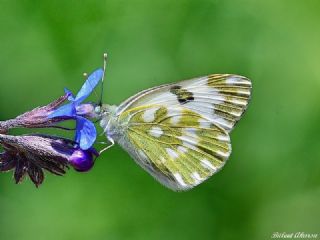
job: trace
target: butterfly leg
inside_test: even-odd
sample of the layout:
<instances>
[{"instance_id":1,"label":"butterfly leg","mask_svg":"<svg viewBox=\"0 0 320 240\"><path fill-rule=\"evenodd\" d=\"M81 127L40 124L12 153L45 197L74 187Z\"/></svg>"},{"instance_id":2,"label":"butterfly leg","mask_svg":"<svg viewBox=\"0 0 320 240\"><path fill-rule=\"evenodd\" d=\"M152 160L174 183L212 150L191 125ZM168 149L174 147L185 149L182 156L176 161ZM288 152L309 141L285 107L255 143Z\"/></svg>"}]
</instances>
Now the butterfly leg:
<instances>
[{"instance_id":1,"label":"butterfly leg","mask_svg":"<svg viewBox=\"0 0 320 240\"><path fill-rule=\"evenodd\" d=\"M102 153L110 148L115 145L115 144L114 140L110 137L109 136L107 137L108 141L112 144L106 147L100 151L99 150L99 154L103 154Z\"/></svg>"}]
</instances>

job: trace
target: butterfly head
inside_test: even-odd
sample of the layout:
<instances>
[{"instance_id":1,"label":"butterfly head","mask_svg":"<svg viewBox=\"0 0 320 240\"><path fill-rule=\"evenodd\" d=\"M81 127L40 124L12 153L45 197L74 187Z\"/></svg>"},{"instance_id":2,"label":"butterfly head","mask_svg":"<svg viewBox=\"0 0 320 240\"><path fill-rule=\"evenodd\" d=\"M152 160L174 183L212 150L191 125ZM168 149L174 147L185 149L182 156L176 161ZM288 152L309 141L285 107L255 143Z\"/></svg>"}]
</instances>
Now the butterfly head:
<instances>
[{"instance_id":1,"label":"butterfly head","mask_svg":"<svg viewBox=\"0 0 320 240\"><path fill-rule=\"evenodd\" d=\"M107 123L110 119L115 117L116 112L117 108L117 106L105 104L101 105L97 105L95 108L95 114L96 114L98 119L102 122L100 124L103 128L103 125L107 125L102 123L106 122Z\"/></svg>"},{"instance_id":2,"label":"butterfly head","mask_svg":"<svg viewBox=\"0 0 320 240\"><path fill-rule=\"evenodd\" d=\"M97 116L101 116L101 112L102 104L99 104L94 107L94 111Z\"/></svg>"}]
</instances>

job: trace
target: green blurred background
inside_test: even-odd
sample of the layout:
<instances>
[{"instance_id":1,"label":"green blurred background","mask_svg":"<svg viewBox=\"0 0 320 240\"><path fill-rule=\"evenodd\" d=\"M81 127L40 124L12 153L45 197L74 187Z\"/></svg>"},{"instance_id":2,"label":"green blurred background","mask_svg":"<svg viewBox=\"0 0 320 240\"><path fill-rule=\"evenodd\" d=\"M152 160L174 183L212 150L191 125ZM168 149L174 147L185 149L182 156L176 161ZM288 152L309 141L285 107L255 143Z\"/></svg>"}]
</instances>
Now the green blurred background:
<instances>
[{"instance_id":1,"label":"green blurred background","mask_svg":"<svg viewBox=\"0 0 320 240\"><path fill-rule=\"evenodd\" d=\"M0 66L1 76L0 99L1 119L8 119L34 107L46 104L61 95L64 87L77 91L84 80L81 73L89 72L102 65L102 54L107 51L109 55L104 101L116 105L138 91L152 86L211 73L237 73L251 78L253 82L253 97L247 113L232 133L233 153L225 169L194 190L183 193L176 193L166 189L136 165L125 152L117 146L106 152L98 160L94 169L85 175L70 170L64 178L48 175L43 185L37 190L28 180L19 185L14 185L11 173L0 174L0 238L5 240L54 239L128 239L132 240L149 239L270 239L274 232L298 232L320 233L320 152L319 129L320 111L319 107L320 73L320 2L309 0L236 1L232 0L192 1L137 1L4 1L0 2Z\"/></svg>"}]
</instances>

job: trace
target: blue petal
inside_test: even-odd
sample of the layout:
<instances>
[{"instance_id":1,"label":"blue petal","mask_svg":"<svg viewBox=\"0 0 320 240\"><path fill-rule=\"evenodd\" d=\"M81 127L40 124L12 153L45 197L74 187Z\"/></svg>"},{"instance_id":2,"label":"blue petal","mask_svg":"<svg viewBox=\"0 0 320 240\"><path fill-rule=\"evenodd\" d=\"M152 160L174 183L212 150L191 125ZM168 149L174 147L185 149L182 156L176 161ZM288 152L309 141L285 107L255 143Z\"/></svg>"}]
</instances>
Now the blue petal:
<instances>
[{"instance_id":1,"label":"blue petal","mask_svg":"<svg viewBox=\"0 0 320 240\"><path fill-rule=\"evenodd\" d=\"M61 117L74 117L76 115L76 111L75 107L73 103L69 103L69 104L64 105L54 111L53 113L49 114L48 118Z\"/></svg>"},{"instance_id":2,"label":"blue petal","mask_svg":"<svg viewBox=\"0 0 320 240\"><path fill-rule=\"evenodd\" d=\"M68 100L70 101L74 101L74 97L72 92L67 88L64 88L65 95L66 93L68 96Z\"/></svg>"},{"instance_id":3,"label":"blue petal","mask_svg":"<svg viewBox=\"0 0 320 240\"><path fill-rule=\"evenodd\" d=\"M85 118L77 116L76 133L75 140L78 144L79 143L81 149L86 150L90 148L94 143L96 139L96 129L93 123Z\"/></svg>"},{"instance_id":4,"label":"blue petal","mask_svg":"<svg viewBox=\"0 0 320 240\"><path fill-rule=\"evenodd\" d=\"M103 74L103 70L100 68L92 73L88 78L78 93L75 99L76 103L80 103L90 95L93 90L97 85L102 78Z\"/></svg>"}]
</instances>

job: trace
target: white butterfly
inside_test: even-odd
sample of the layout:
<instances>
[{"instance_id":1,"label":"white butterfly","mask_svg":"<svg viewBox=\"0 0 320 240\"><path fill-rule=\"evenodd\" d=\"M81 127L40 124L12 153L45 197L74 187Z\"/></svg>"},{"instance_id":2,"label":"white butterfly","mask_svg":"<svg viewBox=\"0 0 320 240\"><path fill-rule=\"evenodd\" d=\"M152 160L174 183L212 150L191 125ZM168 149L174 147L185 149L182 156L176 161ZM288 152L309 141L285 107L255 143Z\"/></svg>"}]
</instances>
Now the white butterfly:
<instances>
[{"instance_id":1,"label":"white butterfly","mask_svg":"<svg viewBox=\"0 0 320 240\"><path fill-rule=\"evenodd\" d=\"M127 151L136 162L162 184L175 191L181 191L190 189L207 179L221 169L231 154L230 132L246 110L251 93L251 81L245 77L227 74L215 74L171 84L167 84L145 90L133 96L118 106L104 105L96 109L101 119L100 124L110 142L119 144L123 149Z\"/></svg>"}]
</instances>

